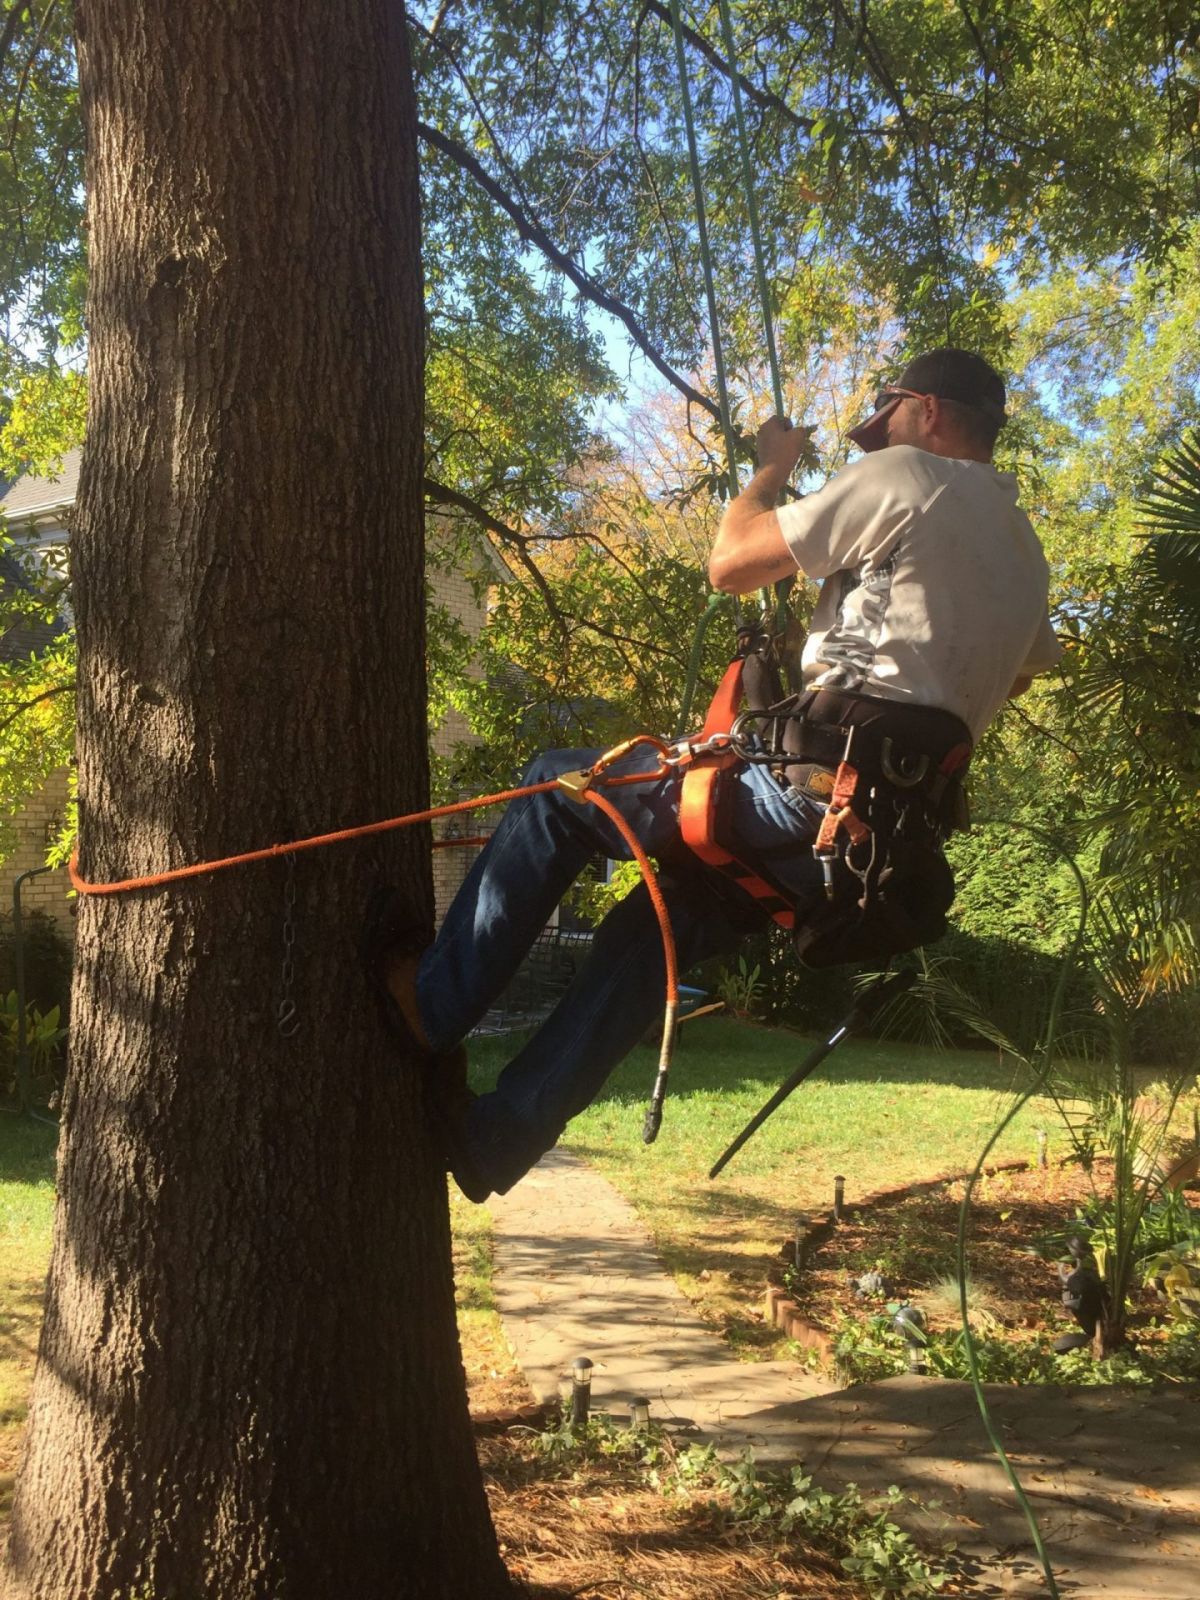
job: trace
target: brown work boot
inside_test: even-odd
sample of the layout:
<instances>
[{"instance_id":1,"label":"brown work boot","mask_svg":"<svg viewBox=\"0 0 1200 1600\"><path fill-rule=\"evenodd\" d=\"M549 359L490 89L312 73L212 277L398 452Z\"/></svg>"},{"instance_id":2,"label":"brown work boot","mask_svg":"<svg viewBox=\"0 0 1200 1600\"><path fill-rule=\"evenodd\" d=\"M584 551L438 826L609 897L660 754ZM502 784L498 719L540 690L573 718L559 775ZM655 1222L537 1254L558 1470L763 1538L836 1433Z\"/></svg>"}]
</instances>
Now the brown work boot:
<instances>
[{"instance_id":1,"label":"brown work boot","mask_svg":"<svg viewBox=\"0 0 1200 1600\"><path fill-rule=\"evenodd\" d=\"M427 929L416 926L396 890L382 884L370 894L359 939L360 959L377 1002L385 1030L403 1048L424 1058L425 1104L449 1170L467 1198L478 1204L491 1193L491 1187L475 1170L467 1150L465 1122L474 1094L468 1085L468 1056L461 1043L438 1055L432 1049L423 1029L416 998L416 979L421 954L431 940Z\"/></svg>"},{"instance_id":2,"label":"brown work boot","mask_svg":"<svg viewBox=\"0 0 1200 1600\"><path fill-rule=\"evenodd\" d=\"M469 1152L466 1125L472 1103L477 1097L468 1085L468 1058L465 1046L461 1044L431 1059L431 1069L426 1078L426 1103L448 1169L465 1196L474 1203L482 1203L491 1192L491 1186L478 1171Z\"/></svg>"},{"instance_id":3,"label":"brown work boot","mask_svg":"<svg viewBox=\"0 0 1200 1600\"><path fill-rule=\"evenodd\" d=\"M423 923L418 924L396 890L387 885L379 885L370 893L359 934L359 959L376 1000L384 1029L405 1049L429 1056L431 1052L417 1012L415 983L420 954L432 940L432 929Z\"/></svg>"}]
</instances>

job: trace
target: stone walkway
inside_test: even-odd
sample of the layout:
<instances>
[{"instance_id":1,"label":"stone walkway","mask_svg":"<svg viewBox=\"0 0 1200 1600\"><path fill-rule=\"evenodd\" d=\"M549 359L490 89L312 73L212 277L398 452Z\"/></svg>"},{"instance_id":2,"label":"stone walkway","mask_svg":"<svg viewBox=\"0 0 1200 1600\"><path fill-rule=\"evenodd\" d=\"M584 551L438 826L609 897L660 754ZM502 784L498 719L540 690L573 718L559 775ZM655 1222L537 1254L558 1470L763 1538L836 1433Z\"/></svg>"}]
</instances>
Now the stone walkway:
<instances>
[{"instance_id":1,"label":"stone walkway","mask_svg":"<svg viewBox=\"0 0 1200 1600\"><path fill-rule=\"evenodd\" d=\"M734 1454L750 1446L759 1460L805 1464L826 1485L855 1482L867 1493L895 1484L922 1503L891 1514L928 1540L953 1540L972 1574L972 1594L1029 1598L1045 1594L1025 1523L987 1441L971 1390L963 1383L906 1377L840 1391L789 1362L740 1363L685 1299L663 1268L634 1212L605 1180L579 1160L557 1150L506 1197L488 1202L495 1219L496 1297L513 1351L538 1399L554 1399L561 1375L580 1354L593 1360L593 1407L626 1417L630 1398L645 1395L658 1422ZM1200 1590L1200 1386L1181 1386L1157 1395L1110 1390L988 1386L988 1403L1040 1522L1062 1595L1092 1600L1191 1600Z\"/></svg>"}]
</instances>

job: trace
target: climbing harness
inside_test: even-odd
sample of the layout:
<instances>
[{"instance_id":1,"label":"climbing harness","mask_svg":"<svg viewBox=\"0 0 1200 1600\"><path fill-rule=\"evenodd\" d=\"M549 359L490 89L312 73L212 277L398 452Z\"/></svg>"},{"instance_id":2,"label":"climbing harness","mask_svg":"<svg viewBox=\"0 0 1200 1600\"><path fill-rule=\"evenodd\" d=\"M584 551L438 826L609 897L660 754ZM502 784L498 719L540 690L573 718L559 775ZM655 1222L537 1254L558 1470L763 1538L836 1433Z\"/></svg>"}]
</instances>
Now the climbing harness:
<instances>
[{"instance_id":1,"label":"climbing harness","mask_svg":"<svg viewBox=\"0 0 1200 1600\"><path fill-rule=\"evenodd\" d=\"M681 836L685 845L702 861L730 878L782 927L790 931L795 927L795 909L784 891L762 874L764 869L751 866L736 853L727 818L733 788L727 780L742 759L731 735L738 719L746 657L740 654L730 663L711 703L699 741L690 747L694 755L683 777L679 814Z\"/></svg>"},{"instance_id":2,"label":"climbing harness","mask_svg":"<svg viewBox=\"0 0 1200 1600\"><path fill-rule=\"evenodd\" d=\"M772 701L780 685L767 639L743 629L738 655L726 670L699 734L670 743L649 734L636 735L602 754L590 768L536 783L384 820L155 873L106 882L91 882L80 875L76 853L68 864L72 885L83 896L102 896L160 887L239 866L286 857L284 952L278 1025L285 1038L294 1033L295 858L300 852L367 837L557 789L579 802L593 804L611 820L639 867L658 921L664 952L666 995L658 1071L643 1130L644 1141L652 1143L659 1131L678 1019L678 974L674 938L655 870L629 825L604 794L603 789L682 776L680 818L683 841L696 857L731 880L779 925L803 937L805 925L784 888L770 880L763 867L745 861L731 846L726 818L733 791L728 779L740 761L776 762L782 753L805 753L809 746L777 731L810 715L812 697L793 697L765 710L739 711L744 688L754 699ZM892 855L887 848L872 855L875 877L850 867L850 881L864 885L848 915L850 923L869 921L872 908L887 901L892 924L897 921L885 886ZM861 842L864 828L874 839L882 826L872 807L878 789L872 782L865 806L854 789L847 789L843 810L857 819L860 806L867 817L846 826L846 833ZM906 778L911 766L923 782L931 759L885 738L894 762L902 762L907 804L917 796L918 777ZM628 773L611 770L635 748L653 747L659 760L649 771ZM836 960L860 959L844 936ZM840 697L850 709L838 713L851 717L864 697ZM765 741L757 729L763 722L776 733ZM946 776L947 759L936 768L938 783ZM843 760L839 781L853 770ZM848 916L842 905L838 932Z\"/></svg>"},{"instance_id":3,"label":"climbing harness","mask_svg":"<svg viewBox=\"0 0 1200 1600\"><path fill-rule=\"evenodd\" d=\"M778 675L768 640L746 632L718 687L681 787L680 824L683 841L700 860L735 881L778 925L793 934L800 959L810 967L885 960L940 937L954 892L953 878L940 848L947 835L966 823L961 784L973 749L969 729L951 713L856 693L816 690L780 699ZM828 802L812 851L822 870L824 898L801 903L738 845L732 822L733 772L741 761L769 765L783 788L809 793ZM739 712L744 692L750 709Z\"/></svg>"}]
</instances>

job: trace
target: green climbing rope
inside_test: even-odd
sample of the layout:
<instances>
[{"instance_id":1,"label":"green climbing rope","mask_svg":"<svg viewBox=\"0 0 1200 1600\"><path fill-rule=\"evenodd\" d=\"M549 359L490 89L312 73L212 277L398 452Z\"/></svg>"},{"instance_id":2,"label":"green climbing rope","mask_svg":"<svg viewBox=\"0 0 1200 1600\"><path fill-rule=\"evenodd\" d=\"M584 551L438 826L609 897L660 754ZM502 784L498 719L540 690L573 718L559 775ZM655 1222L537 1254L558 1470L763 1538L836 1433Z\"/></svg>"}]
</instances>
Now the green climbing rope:
<instances>
[{"instance_id":1,"label":"green climbing rope","mask_svg":"<svg viewBox=\"0 0 1200 1600\"><path fill-rule=\"evenodd\" d=\"M686 133L701 262L705 287L721 424L726 450L728 487L732 499L739 490L729 394L715 290L715 279L708 233L706 205L698 151L679 0L670 0L670 13ZM781 417L785 408L757 198L737 68L736 48L727 0L720 0L720 18L733 100L740 165L750 224L757 283L775 407ZM763 589L761 599L763 619L773 614L773 632L780 637L786 632L789 598L795 579L787 578L776 583L774 591ZM712 618L707 610L697 628L681 710L681 726L687 726L699 665L699 651Z\"/></svg>"},{"instance_id":2,"label":"green climbing rope","mask_svg":"<svg viewBox=\"0 0 1200 1600\"><path fill-rule=\"evenodd\" d=\"M679 0L669 0L696 216L699 247L707 301L710 335L712 343L720 420L725 446L730 496L735 498L739 490L734 436L715 291L715 283L708 237L707 216L696 138L694 112L689 83Z\"/></svg>"},{"instance_id":3,"label":"green climbing rope","mask_svg":"<svg viewBox=\"0 0 1200 1600\"><path fill-rule=\"evenodd\" d=\"M994 1130L969 1177L959 1211L956 1262L959 1284L961 1325L972 1386L986 1433L1025 1517L1052 1600L1061 1600L1039 1527L1038 1521L991 1419L979 1372L977 1354L968 1316L966 1240L967 1221L973 1192L992 1149L1024 1105L1046 1086L1052 1066L1052 1056L1068 982L1086 931L1089 903L1087 886L1076 861L1051 835L1035 826L1005 818L1002 825L1018 828L1049 844L1065 859L1075 877L1080 899L1079 924L1062 960L1042 1042L1035 1053L1030 1083Z\"/></svg>"},{"instance_id":4,"label":"green climbing rope","mask_svg":"<svg viewBox=\"0 0 1200 1600\"><path fill-rule=\"evenodd\" d=\"M733 608L733 596L717 593L710 596L704 612L698 622L692 640L678 722L675 732L676 739L685 737L689 730L693 705L703 654L703 648L709 627L719 611Z\"/></svg>"},{"instance_id":5,"label":"green climbing rope","mask_svg":"<svg viewBox=\"0 0 1200 1600\"><path fill-rule=\"evenodd\" d=\"M786 411L775 334L773 313L757 199L757 188L744 114L736 47L728 0L718 0L719 15L731 89L740 165L750 227L757 285L776 414L784 418ZM786 632L789 598L795 579L785 577L774 585L774 632L779 637ZM771 603L765 590L763 600L765 618Z\"/></svg>"},{"instance_id":6,"label":"green climbing rope","mask_svg":"<svg viewBox=\"0 0 1200 1600\"><path fill-rule=\"evenodd\" d=\"M775 406L778 416L785 416L783 391L775 337L773 316L756 194L756 185L744 115L736 51L728 0L718 0L719 15L731 89L742 179L750 226L757 283Z\"/></svg>"}]
</instances>

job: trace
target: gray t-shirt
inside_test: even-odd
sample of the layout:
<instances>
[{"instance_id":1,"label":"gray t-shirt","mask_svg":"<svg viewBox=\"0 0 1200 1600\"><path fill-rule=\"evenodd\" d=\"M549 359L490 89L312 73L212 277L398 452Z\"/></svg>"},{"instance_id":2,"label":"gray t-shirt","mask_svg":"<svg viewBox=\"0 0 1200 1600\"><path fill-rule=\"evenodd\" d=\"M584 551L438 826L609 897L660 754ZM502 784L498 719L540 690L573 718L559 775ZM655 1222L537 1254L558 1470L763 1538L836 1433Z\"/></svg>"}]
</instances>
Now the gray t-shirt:
<instances>
[{"instance_id":1,"label":"gray t-shirt","mask_svg":"<svg viewBox=\"0 0 1200 1600\"><path fill-rule=\"evenodd\" d=\"M943 708L961 717L977 740L1006 699L1015 680L1053 667L1062 652L1048 621L1048 565L1028 518L1018 505L1016 479L985 463L945 458L904 444L869 453L836 475L821 490L777 511L784 537L802 572L824 582L802 658L805 686L853 690Z\"/></svg>"}]
</instances>

